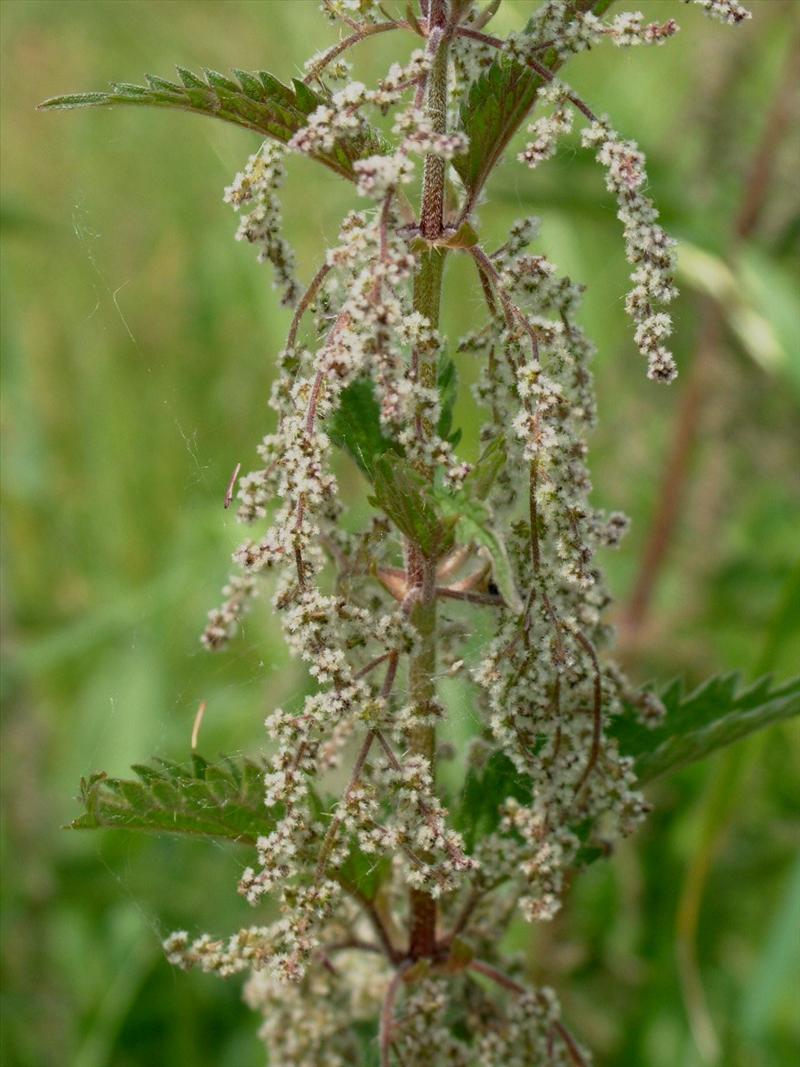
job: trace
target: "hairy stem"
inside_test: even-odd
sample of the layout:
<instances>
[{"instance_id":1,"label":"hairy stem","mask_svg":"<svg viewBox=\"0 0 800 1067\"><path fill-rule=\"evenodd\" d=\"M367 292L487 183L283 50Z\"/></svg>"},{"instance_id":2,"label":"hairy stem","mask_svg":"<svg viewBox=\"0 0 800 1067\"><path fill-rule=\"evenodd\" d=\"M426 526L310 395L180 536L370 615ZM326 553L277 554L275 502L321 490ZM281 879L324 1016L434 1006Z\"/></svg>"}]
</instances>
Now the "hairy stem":
<instances>
[{"instance_id":1,"label":"hairy stem","mask_svg":"<svg viewBox=\"0 0 800 1067\"><path fill-rule=\"evenodd\" d=\"M308 72L303 80L306 85L311 84L324 70L330 63L352 46L359 43L373 35L401 28L406 28L407 24L399 21L389 21L380 23L362 25L349 36L324 52Z\"/></svg>"},{"instance_id":2,"label":"hairy stem","mask_svg":"<svg viewBox=\"0 0 800 1067\"><path fill-rule=\"evenodd\" d=\"M412 754L424 756L429 762L434 779L436 739L434 720L436 708L435 678L437 645L436 582L436 560L425 557L418 545L410 541L405 545L409 591L410 619L417 632L418 643L409 665L409 688L414 717L418 724L411 729L410 744ZM431 31L442 34L428 79L427 90L427 110L436 132L446 132L447 104L447 43L443 33L447 20L447 0L431 0L429 15ZM415 310L425 316L434 328L438 327L445 251L431 247L421 253L419 269L414 281L413 304ZM442 235L446 166L439 157L427 156L425 164L420 227L425 238L435 239ZM409 954L413 958L433 955L435 951L437 911L435 899L427 892L413 888L410 892ZM426 389L436 389L438 353L435 349L416 349L412 357L412 376ZM434 430L418 417L416 427L417 436L424 439ZM425 470L425 477L433 478L433 472Z\"/></svg>"},{"instance_id":3,"label":"hairy stem","mask_svg":"<svg viewBox=\"0 0 800 1067\"><path fill-rule=\"evenodd\" d=\"M431 0L429 24L430 42L438 41L427 81L427 93L426 110L434 132L438 134L447 133L447 95L448 43L444 35L447 19L447 0ZM424 237L431 240L438 239L442 235L445 197L445 184L446 162L439 156L430 154L425 158L421 220L421 229Z\"/></svg>"}]
</instances>

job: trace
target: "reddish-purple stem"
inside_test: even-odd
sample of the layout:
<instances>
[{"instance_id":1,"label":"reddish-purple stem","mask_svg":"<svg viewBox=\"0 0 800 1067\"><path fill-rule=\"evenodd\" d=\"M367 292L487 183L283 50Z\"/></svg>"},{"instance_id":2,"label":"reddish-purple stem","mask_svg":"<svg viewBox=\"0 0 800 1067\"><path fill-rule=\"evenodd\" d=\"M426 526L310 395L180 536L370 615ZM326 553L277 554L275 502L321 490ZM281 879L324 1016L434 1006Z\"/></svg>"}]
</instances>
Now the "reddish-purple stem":
<instances>
[{"instance_id":1,"label":"reddish-purple stem","mask_svg":"<svg viewBox=\"0 0 800 1067\"><path fill-rule=\"evenodd\" d=\"M406 961L397 969L390 982L382 1006L380 1021L380 1059L381 1067L390 1067L390 1056L394 1026L394 1012L396 999L406 970L408 970L410 963Z\"/></svg>"},{"instance_id":2,"label":"reddish-purple stem","mask_svg":"<svg viewBox=\"0 0 800 1067\"><path fill-rule=\"evenodd\" d=\"M401 28L408 28L406 22L389 22L367 25L357 30L348 37L329 49L311 69L303 80L304 84L308 84L320 75L326 66L349 48L359 43L368 37L377 34Z\"/></svg>"}]
</instances>

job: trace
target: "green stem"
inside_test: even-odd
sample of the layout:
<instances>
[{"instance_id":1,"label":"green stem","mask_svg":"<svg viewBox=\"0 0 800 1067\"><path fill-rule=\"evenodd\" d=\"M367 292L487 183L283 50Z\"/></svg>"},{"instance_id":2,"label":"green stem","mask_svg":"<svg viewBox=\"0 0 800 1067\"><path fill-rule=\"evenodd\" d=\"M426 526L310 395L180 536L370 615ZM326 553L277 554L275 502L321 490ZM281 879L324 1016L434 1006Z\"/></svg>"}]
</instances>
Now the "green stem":
<instances>
[{"instance_id":1,"label":"green stem","mask_svg":"<svg viewBox=\"0 0 800 1067\"><path fill-rule=\"evenodd\" d=\"M436 732L433 723L436 712L436 687L435 683L437 642L436 587L436 560L426 557L417 544L408 540L406 547L410 618L419 638L409 664L409 686L413 715L419 722L412 727L409 740L410 751L429 760L431 772L435 777ZM420 252L420 265L414 281L413 308L426 317L433 328L438 328L445 249L429 247ZM446 165L439 157L428 156L425 163L421 217L422 235L430 240L436 240L442 233L445 196ZM436 947L437 908L435 899L424 891L411 889L409 902L410 910L409 954L412 958L433 957ZM447 132L447 42L444 37L439 43L429 76L427 91L427 110L435 131ZM412 359L412 374L425 389L436 389L438 353L436 347L415 349ZM444 32L448 8L445 0L430 0L430 26ZM436 429L417 419L417 436L427 437ZM424 476L433 480L433 469L424 469Z\"/></svg>"},{"instance_id":2,"label":"green stem","mask_svg":"<svg viewBox=\"0 0 800 1067\"><path fill-rule=\"evenodd\" d=\"M436 713L436 690L435 681L437 650L436 560L427 558L414 542L406 541L406 553L411 621L417 632L417 645L409 663L409 688L414 717L420 722L412 727L409 742L410 751L427 759L435 777L436 730L432 722ZM414 284L414 308L426 316L434 327L438 325L440 296L445 254L443 250L429 249L422 253L422 261ZM412 890L410 896L410 937L409 952L414 957L433 956L436 944L436 902L429 894L419 890ZM437 353L417 350L414 357L419 381L427 388L436 387ZM423 426L419 428L426 437L432 428ZM432 478L432 471L425 474Z\"/></svg>"},{"instance_id":3,"label":"green stem","mask_svg":"<svg viewBox=\"0 0 800 1067\"><path fill-rule=\"evenodd\" d=\"M414 545L408 545L409 572L414 583L411 594L415 598L410 617L418 636L417 650L410 660L409 671L409 687L414 716L420 722L412 727L409 740L410 751L416 755L424 756L435 774L436 731L430 720L435 716L436 702L435 676L437 645L437 623L435 589L435 561L425 559ZM410 909L411 923L409 950L412 957L433 956L436 942L436 902L428 893L412 888L410 895Z\"/></svg>"}]
</instances>

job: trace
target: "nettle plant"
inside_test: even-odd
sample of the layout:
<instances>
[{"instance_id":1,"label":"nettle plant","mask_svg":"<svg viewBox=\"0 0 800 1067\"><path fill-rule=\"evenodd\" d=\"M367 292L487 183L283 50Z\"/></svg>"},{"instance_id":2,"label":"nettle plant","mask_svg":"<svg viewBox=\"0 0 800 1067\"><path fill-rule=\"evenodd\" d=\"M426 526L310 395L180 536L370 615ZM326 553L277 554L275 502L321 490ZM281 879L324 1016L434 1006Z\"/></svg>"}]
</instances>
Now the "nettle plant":
<instances>
[{"instance_id":1,"label":"nettle plant","mask_svg":"<svg viewBox=\"0 0 800 1067\"><path fill-rule=\"evenodd\" d=\"M585 1064L590 1058L562 1020L555 991L523 984L519 959L502 957L503 932L518 913L533 924L553 919L572 876L638 827L647 811L640 784L798 709L798 685L739 687L735 676L714 679L689 696L675 683L661 695L634 688L607 655L613 633L603 616L610 599L596 562L597 549L620 542L627 519L592 507L586 441L596 417L591 371L592 346L577 322L582 289L536 250L537 219L521 219L502 237L481 234L477 213L489 178L520 126L530 121L518 161L531 168L548 160L579 119L582 145L595 154L618 206L633 283L626 305L651 379L668 383L677 372L668 347L675 250L648 195L643 154L555 75L569 57L607 41L619 46L660 45L679 30L674 20L648 23L640 13L606 14L612 0L545 0L521 31L502 39L486 31L500 1L424 0L395 17L371 0L323 0L322 10L342 31L340 42L311 58L291 88L265 72L191 74L46 101L44 109L125 104L178 108L227 120L267 138L224 194L241 216L237 238L252 242L273 266L283 302L295 308L271 398L277 425L258 447L260 466L238 482L238 519L257 530L234 554L238 566L201 638L211 651L225 646L267 577L290 649L307 663L314 688L299 708L274 710L267 720L271 757L137 766L138 782L95 775L82 783L86 810L75 827L115 826L236 840L256 849L238 890L269 917L225 940L174 932L164 944L170 962L228 976L247 971L246 999L263 1017L262 1036L273 1064L493 1065ZM308 156L350 182L360 199L305 290L297 283L277 197L289 152ZM486 309L483 326L449 347L439 331L444 269L452 256L468 257ZM352 78L346 57L356 45L389 31L418 45L372 88ZM464 461L453 422L459 360L477 362L481 452L476 462ZM470 680L479 732L458 752L440 739L447 713L437 680L460 675ZM357 463L371 516L359 532L348 532L331 460L336 447ZM750 16L735 0L690 0L722 23L737 24ZM437 772L442 759L463 763L462 786L446 791ZM464 646L477 632L490 633L477 657Z\"/></svg>"}]
</instances>

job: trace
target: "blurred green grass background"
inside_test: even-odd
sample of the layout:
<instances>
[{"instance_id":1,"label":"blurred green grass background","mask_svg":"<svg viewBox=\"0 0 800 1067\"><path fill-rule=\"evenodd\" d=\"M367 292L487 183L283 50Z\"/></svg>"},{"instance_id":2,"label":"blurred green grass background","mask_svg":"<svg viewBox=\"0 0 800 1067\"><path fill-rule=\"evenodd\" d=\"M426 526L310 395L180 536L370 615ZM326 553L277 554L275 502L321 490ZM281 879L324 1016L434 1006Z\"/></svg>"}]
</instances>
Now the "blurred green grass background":
<instances>
[{"instance_id":1,"label":"blurred green grass background","mask_svg":"<svg viewBox=\"0 0 800 1067\"><path fill-rule=\"evenodd\" d=\"M4 0L2 16L3 680L4 724L3 1062L16 1067L121 1067L173 1063L196 1067L252 1067L264 1058L236 982L173 973L161 957L159 938L175 926L224 933L253 918L234 890L245 854L208 845L111 833L91 837L65 831L81 774L101 768L117 774L151 754L184 758L196 707L206 700L202 752L258 750L265 712L303 685L263 601L228 654L204 655L197 635L227 573L240 532L221 504L229 473L272 425L266 405L274 358L288 321L251 249L232 241L235 219L220 193L258 142L247 134L200 118L139 110L42 116L33 109L45 96L187 67L268 69L284 80L299 72L304 56L334 39L314 0L72 0ZM652 524L672 435L686 403L699 336L716 306L724 326L699 382L696 433L678 521L647 618L624 643L625 661L639 682L682 675L692 684L721 669L788 676L800 665L800 402L797 275L797 126L790 127L770 154L771 173L755 235L732 257L731 232L751 163L779 97L797 119L797 98L787 100L786 63L800 33L795 0L754 0L754 22L731 33L671 0L639 0L648 18L678 17L685 33L658 51L601 49L573 61L569 80L648 152L653 193L671 230L690 248L676 317L681 379L670 391L647 383L622 308L627 273L619 228L598 167L571 147L534 175L509 159L497 174L480 219L489 244L519 214L544 216L542 247L561 269L590 284L582 322L596 343L601 424L592 443L597 499L632 515L634 532L607 564L617 600L628 599ZM515 946L563 994L570 1023L609 1067L785 1066L797 1051L800 896L797 728L784 727L652 789L656 813L643 834L577 884L568 910L552 929L514 932ZM292 160L284 204L304 279L331 240L353 194L306 160ZM695 988L688 997L705 1060L689 1028L676 959L677 906L690 875L709 863L695 947L707 1003ZM452 339L476 322L481 303L460 264L451 267L446 331ZM361 48L358 71L376 76L394 56L389 36ZM532 3L504 3L499 28L519 27Z\"/></svg>"}]
</instances>

